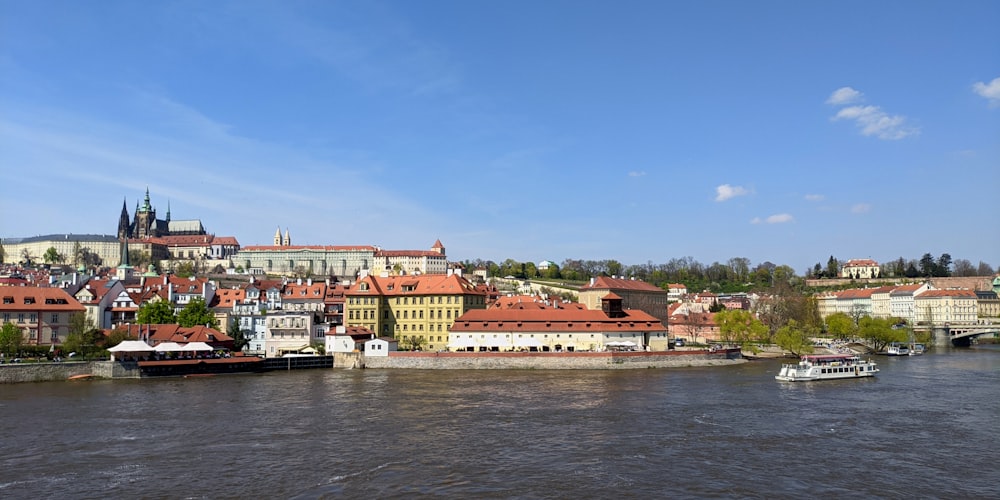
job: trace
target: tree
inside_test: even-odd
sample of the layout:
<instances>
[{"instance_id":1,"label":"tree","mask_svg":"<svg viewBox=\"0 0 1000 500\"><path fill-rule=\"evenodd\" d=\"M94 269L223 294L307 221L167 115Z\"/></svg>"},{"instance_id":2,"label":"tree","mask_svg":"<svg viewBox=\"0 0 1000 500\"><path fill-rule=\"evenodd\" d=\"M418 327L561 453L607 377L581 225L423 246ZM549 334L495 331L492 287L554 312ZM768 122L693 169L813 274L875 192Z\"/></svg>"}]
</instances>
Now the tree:
<instances>
[{"instance_id":1,"label":"tree","mask_svg":"<svg viewBox=\"0 0 1000 500\"><path fill-rule=\"evenodd\" d=\"M84 247L81 251L81 256L80 258L83 265L89 268L100 266L102 264L102 260L98 254L92 252L89 247Z\"/></svg>"},{"instance_id":2,"label":"tree","mask_svg":"<svg viewBox=\"0 0 1000 500\"><path fill-rule=\"evenodd\" d=\"M937 264L930 253L925 253L921 258L919 262L919 275L925 277L932 277L936 275Z\"/></svg>"},{"instance_id":3,"label":"tree","mask_svg":"<svg viewBox=\"0 0 1000 500\"><path fill-rule=\"evenodd\" d=\"M978 265L977 272L977 276L990 276L994 274L994 271L991 265L981 260Z\"/></svg>"},{"instance_id":4,"label":"tree","mask_svg":"<svg viewBox=\"0 0 1000 500\"><path fill-rule=\"evenodd\" d=\"M951 276L951 272L952 258L949 253L943 253L936 262L935 267L935 276L942 277L946 277Z\"/></svg>"},{"instance_id":5,"label":"tree","mask_svg":"<svg viewBox=\"0 0 1000 500\"><path fill-rule=\"evenodd\" d=\"M64 261L65 257L57 251L55 247L49 247L43 255L43 261L49 264L60 263Z\"/></svg>"},{"instance_id":6,"label":"tree","mask_svg":"<svg viewBox=\"0 0 1000 500\"><path fill-rule=\"evenodd\" d=\"M954 267L953 276L968 277L977 276L977 270L969 260L965 259L956 259L954 262Z\"/></svg>"},{"instance_id":7,"label":"tree","mask_svg":"<svg viewBox=\"0 0 1000 500\"><path fill-rule=\"evenodd\" d=\"M0 352L10 357L16 357L18 354L23 343L23 334L20 328L13 323L7 322L0 329Z\"/></svg>"},{"instance_id":8,"label":"tree","mask_svg":"<svg viewBox=\"0 0 1000 500\"><path fill-rule=\"evenodd\" d=\"M72 255L72 264L77 267L82 261L82 254L83 250L79 241L75 241L73 246Z\"/></svg>"},{"instance_id":9,"label":"tree","mask_svg":"<svg viewBox=\"0 0 1000 500\"><path fill-rule=\"evenodd\" d=\"M180 312L177 317L177 324L183 327L189 327L197 325L206 325L212 328L218 328L218 321L213 314L208 308L203 298L199 297L193 297L190 301Z\"/></svg>"},{"instance_id":10,"label":"tree","mask_svg":"<svg viewBox=\"0 0 1000 500\"><path fill-rule=\"evenodd\" d=\"M140 250L131 250L128 252L129 264L135 268L140 269L146 269L152 261L150 254L151 253Z\"/></svg>"},{"instance_id":11,"label":"tree","mask_svg":"<svg viewBox=\"0 0 1000 500\"><path fill-rule=\"evenodd\" d=\"M96 349L100 334L99 332L84 312L78 312L70 315L69 320L69 329L67 337L61 348L68 352L76 352L81 354L87 359Z\"/></svg>"},{"instance_id":12,"label":"tree","mask_svg":"<svg viewBox=\"0 0 1000 500\"><path fill-rule=\"evenodd\" d=\"M789 351L796 356L813 352L812 340L811 338L816 332L810 328L800 324L794 320L790 320L787 324L778 329L774 336L774 343L783 349Z\"/></svg>"},{"instance_id":13,"label":"tree","mask_svg":"<svg viewBox=\"0 0 1000 500\"><path fill-rule=\"evenodd\" d=\"M30 253L27 248L23 248L21 252L21 262L26 266L30 266L32 261L34 258Z\"/></svg>"},{"instance_id":14,"label":"tree","mask_svg":"<svg viewBox=\"0 0 1000 500\"><path fill-rule=\"evenodd\" d=\"M832 254L829 258L826 269L826 276L830 278L834 278L838 276L839 268L839 264Z\"/></svg>"},{"instance_id":15,"label":"tree","mask_svg":"<svg viewBox=\"0 0 1000 500\"><path fill-rule=\"evenodd\" d=\"M140 324L174 324L178 323L177 316L175 315L173 306L167 300L158 300L154 301L148 301L142 304L137 312L137 322Z\"/></svg>"},{"instance_id":16,"label":"tree","mask_svg":"<svg viewBox=\"0 0 1000 500\"><path fill-rule=\"evenodd\" d=\"M189 278L195 274L195 264L189 261L185 261L180 263L176 266L175 273L177 277L184 278Z\"/></svg>"},{"instance_id":17,"label":"tree","mask_svg":"<svg viewBox=\"0 0 1000 500\"><path fill-rule=\"evenodd\" d=\"M130 335L125 329L117 328L112 331L104 341L104 345L106 349L107 348L115 346L126 340L137 340L134 336Z\"/></svg>"},{"instance_id":18,"label":"tree","mask_svg":"<svg viewBox=\"0 0 1000 500\"><path fill-rule=\"evenodd\" d=\"M768 328L748 311L742 310L728 310L720 312L715 315L715 322L719 327L721 339L728 344L738 343L748 348L754 342L767 341Z\"/></svg>"},{"instance_id":19,"label":"tree","mask_svg":"<svg viewBox=\"0 0 1000 500\"><path fill-rule=\"evenodd\" d=\"M856 325L853 319L845 313L840 312L829 315L826 319L827 333L835 338L852 338L856 332Z\"/></svg>"},{"instance_id":20,"label":"tree","mask_svg":"<svg viewBox=\"0 0 1000 500\"><path fill-rule=\"evenodd\" d=\"M248 336L249 338L248 331L241 329L238 321L234 320L230 322L227 334L234 339L234 351L242 351L245 346L249 343Z\"/></svg>"},{"instance_id":21,"label":"tree","mask_svg":"<svg viewBox=\"0 0 1000 500\"><path fill-rule=\"evenodd\" d=\"M427 343L427 339L425 337L416 335L409 336L404 336L399 346L404 348L404 349L413 351L422 350Z\"/></svg>"},{"instance_id":22,"label":"tree","mask_svg":"<svg viewBox=\"0 0 1000 500\"><path fill-rule=\"evenodd\" d=\"M886 347L889 343L906 341L907 334L905 330L895 330L892 328L893 320L888 318L872 318L867 316L862 318L859 327L859 336L866 340L872 347L875 351L880 351Z\"/></svg>"}]
</instances>

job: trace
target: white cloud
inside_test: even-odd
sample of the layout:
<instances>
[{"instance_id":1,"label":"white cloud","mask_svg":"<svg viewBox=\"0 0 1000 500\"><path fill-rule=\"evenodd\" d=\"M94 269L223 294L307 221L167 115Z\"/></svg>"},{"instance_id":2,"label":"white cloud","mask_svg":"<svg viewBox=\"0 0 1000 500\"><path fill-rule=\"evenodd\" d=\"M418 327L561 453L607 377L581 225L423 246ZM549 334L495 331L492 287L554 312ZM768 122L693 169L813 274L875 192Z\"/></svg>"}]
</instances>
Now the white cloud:
<instances>
[{"instance_id":1,"label":"white cloud","mask_svg":"<svg viewBox=\"0 0 1000 500\"><path fill-rule=\"evenodd\" d=\"M850 87L841 87L833 92L825 103L833 105L843 105L853 103L862 100L863 94L860 92Z\"/></svg>"},{"instance_id":2,"label":"white cloud","mask_svg":"<svg viewBox=\"0 0 1000 500\"><path fill-rule=\"evenodd\" d=\"M716 188L717 195L714 201L721 202L739 196L743 196L748 194L751 192L742 186L732 186L728 184L723 184Z\"/></svg>"},{"instance_id":3,"label":"white cloud","mask_svg":"<svg viewBox=\"0 0 1000 500\"><path fill-rule=\"evenodd\" d=\"M646 171L630 171L628 174L629 177L641 177L646 175Z\"/></svg>"},{"instance_id":4,"label":"white cloud","mask_svg":"<svg viewBox=\"0 0 1000 500\"><path fill-rule=\"evenodd\" d=\"M851 206L851 212L855 214L868 213L871 209L871 205L867 203L859 203Z\"/></svg>"},{"instance_id":5,"label":"white cloud","mask_svg":"<svg viewBox=\"0 0 1000 500\"><path fill-rule=\"evenodd\" d=\"M1000 106L1000 77L994 79L989 83L978 82L973 85L974 92L988 100L991 107L996 107Z\"/></svg>"},{"instance_id":6,"label":"white cloud","mask_svg":"<svg viewBox=\"0 0 1000 500\"><path fill-rule=\"evenodd\" d=\"M816 202L823 201L825 198L825 196L821 194L808 194L804 196L807 201Z\"/></svg>"},{"instance_id":7,"label":"white cloud","mask_svg":"<svg viewBox=\"0 0 1000 500\"><path fill-rule=\"evenodd\" d=\"M907 124L905 117L898 115L890 115L881 110L878 106L867 105L865 106L850 106L842 109L831 119L835 121L843 119L856 121L854 122L861 130L862 135L869 136L875 136L881 139L890 140L896 140L920 133L918 129Z\"/></svg>"},{"instance_id":8,"label":"white cloud","mask_svg":"<svg viewBox=\"0 0 1000 500\"><path fill-rule=\"evenodd\" d=\"M752 224L759 224L763 223L772 224L786 223L794 221L794 217L792 215L785 213L781 214L777 214L769 216L765 219L761 219L760 217L755 217L749 222Z\"/></svg>"},{"instance_id":9,"label":"white cloud","mask_svg":"<svg viewBox=\"0 0 1000 500\"><path fill-rule=\"evenodd\" d=\"M790 222L794 220L793 216L789 214L784 213L782 214L777 214L769 216L765 221L769 224L785 223Z\"/></svg>"}]
</instances>

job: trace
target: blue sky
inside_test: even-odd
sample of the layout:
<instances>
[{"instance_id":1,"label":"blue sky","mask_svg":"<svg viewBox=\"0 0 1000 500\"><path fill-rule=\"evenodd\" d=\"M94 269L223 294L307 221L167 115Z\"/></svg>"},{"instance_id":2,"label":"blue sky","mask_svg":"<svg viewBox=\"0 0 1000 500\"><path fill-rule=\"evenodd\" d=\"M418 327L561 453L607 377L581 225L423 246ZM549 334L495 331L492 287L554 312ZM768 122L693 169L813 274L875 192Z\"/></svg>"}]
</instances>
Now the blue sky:
<instances>
[{"instance_id":1,"label":"blue sky","mask_svg":"<svg viewBox=\"0 0 1000 500\"><path fill-rule=\"evenodd\" d=\"M439 238L453 260L615 259L630 265L689 256L705 264L737 257L789 265L799 272L830 257L887 260L948 252L954 258L1000 265L997 203L1000 169L1000 2L601 1L173 2L0 1L0 161L5 187L0 203L0 237L18 237L64 232L114 234L123 198L131 211L147 187L161 217L169 202L173 219L199 218L211 233L236 236L242 245L269 244L276 228L289 229L294 244L377 245L391 249L426 249Z\"/></svg>"}]
</instances>

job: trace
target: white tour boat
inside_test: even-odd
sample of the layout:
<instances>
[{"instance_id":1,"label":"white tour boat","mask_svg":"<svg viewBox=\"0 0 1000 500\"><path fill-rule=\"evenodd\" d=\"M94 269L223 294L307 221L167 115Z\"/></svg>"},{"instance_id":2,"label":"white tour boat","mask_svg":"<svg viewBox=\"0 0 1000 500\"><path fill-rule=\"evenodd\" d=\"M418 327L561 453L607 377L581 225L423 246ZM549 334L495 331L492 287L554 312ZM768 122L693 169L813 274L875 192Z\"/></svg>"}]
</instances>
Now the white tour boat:
<instances>
[{"instance_id":1,"label":"white tour boat","mask_svg":"<svg viewBox=\"0 0 1000 500\"><path fill-rule=\"evenodd\" d=\"M886 350L886 354L890 356L906 356L910 353L908 344L897 342L893 342L888 346Z\"/></svg>"},{"instance_id":2,"label":"white tour boat","mask_svg":"<svg viewBox=\"0 0 1000 500\"><path fill-rule=\"evenodd\" d=\"M870 377L874 376L879 370L876 364L870 360L862 361L859 356L850 354L834 354L830 355L803 355L798 364L783 364L775 379L781 381L806 381L836 379Z\"/></svg>"}]
</instances>

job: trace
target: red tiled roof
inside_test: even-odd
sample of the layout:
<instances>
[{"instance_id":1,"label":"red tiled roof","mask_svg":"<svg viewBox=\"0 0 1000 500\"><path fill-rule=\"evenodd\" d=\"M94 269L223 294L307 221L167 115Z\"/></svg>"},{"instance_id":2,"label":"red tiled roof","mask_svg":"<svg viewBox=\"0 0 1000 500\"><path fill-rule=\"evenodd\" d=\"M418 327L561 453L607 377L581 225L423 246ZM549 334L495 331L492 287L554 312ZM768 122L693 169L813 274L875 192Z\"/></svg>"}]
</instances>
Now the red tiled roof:
<instances>
[{"instance_id":1,"label":"red tiled roof","mask_svg":"<svg viewBox=\"0 0 1000 500\"><path fill-rule=\"evenodd\" d=\"M457 275L450 275L430 274L431 275L408 276L391 276L387 277L367 276L351 286L346 295L369 295L398 296L407 295L454 295L458 294L473 295L482 295L486 294L464 278ZM370 292L361 292L360 288L362 284L367 284L370 288Z\"/></svg>"},{"instance_id":2,"label":"red tiled roof","mask_svg":"<svg viewBox=\"0 0 1000 500\"><path fill-rule=\"evenodd\" d=\"M86 310L78 301L61 288L49 287L38 287L19 286L15 287L0 287L0 311L25 311L29 310L46 312L53 311L60 311L77 312Z\"/></svg>"},{"instance_id":3,"label":"red tiled roof","mask_svg":"<svg viewBox=\"0 0 1000 500\"><path fill-rule=\"evenodd\" d=\"M646 291L653 291L666 293L666 291L656 286L641 280L633 279L625 279L613 278L605 276L598 276L595 280L593 285L589 284L582 286L580 290L607 289L629 291L627 290Z\"/></svg>"},{"instance_id":4,"label":"red tiled roof","mask_svg":"<svg viewBox=\"0 0 1000 500\"><path fill-rule=\"evenodd\" d=\"M324 251L366 251L375 252L376 248L372 246L333 246L311 245L293 245L285 246L263 245L242 247L240 251L296 251L301 250Z\"/></svg>"},{"instance_id":5,"label":"red tiled roof","mask_svg":"<svg viewBox=\"0 0 1000 500\"><path fill-rule=\"evenodd\" d=\"M850 259L845 263L843 267L877 267L878 263L871 259Z\"/></svg>"},{"instance_id":6,"label":"red tiled roof","mask_svg":"<svg viewBox=\"0 0 1000 500\"><path fill-rule=\"evenodd\" d=\"M976 299L977 297L974 291L968 290L928 290L916 296L916 299L947 297L966 298Z\"/></svg>"}]
</instances>

